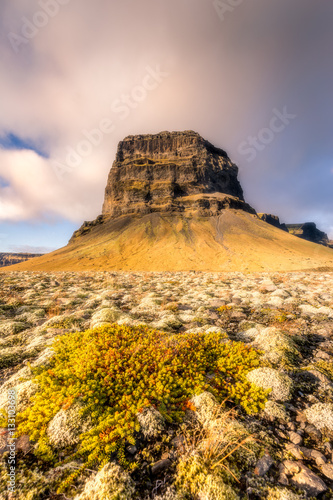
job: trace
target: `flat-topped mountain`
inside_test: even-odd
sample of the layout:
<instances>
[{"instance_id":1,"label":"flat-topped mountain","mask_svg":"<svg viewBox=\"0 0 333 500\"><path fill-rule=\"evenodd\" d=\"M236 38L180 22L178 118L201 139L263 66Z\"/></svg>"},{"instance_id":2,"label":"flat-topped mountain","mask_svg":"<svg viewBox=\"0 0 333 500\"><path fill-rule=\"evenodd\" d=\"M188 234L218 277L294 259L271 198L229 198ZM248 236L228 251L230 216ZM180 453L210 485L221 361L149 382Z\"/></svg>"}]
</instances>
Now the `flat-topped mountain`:
<instances>
[{"instance_id":1,"label":"flat-topped mountain","mask_svg":"<svg viewBox=\"0 0 333 500\"><path fill-rule=\"evenodd\" d=\"M193 131L179 132L164 132L153 135L128 136L119 144L116 156L108 177L102 213L95 221L85 223L73 235L67 246L45 256L10 268L47 271L78 270L167 271L285 271L322 268L333 269L333 250L290 235L287 231L281 231L279 221L273 218L261 220L254 209L245 202L242 188L238 179L238 168L230 159L225 151L214 146Z\"/></svg>"},{"instance_id":2,"label":"flat-topped mountain","mask_svg":"<svg viewBox=\"0 0 333 500\"><path fill-rule=\"evenodd\" d=\"M119 143L117 154L108 178L103 207L103 215L115 217L127 214L146 214L156 212L162 213L199 211L201 215L216 215L225 208L238 208L255 214L255 210L244 202L243 191L237 177L239 168L232 163L226 152L214 146L193 131L183 132L164 132L154 135L145 135L129 136Z\"/></svg>"}]
</instances>

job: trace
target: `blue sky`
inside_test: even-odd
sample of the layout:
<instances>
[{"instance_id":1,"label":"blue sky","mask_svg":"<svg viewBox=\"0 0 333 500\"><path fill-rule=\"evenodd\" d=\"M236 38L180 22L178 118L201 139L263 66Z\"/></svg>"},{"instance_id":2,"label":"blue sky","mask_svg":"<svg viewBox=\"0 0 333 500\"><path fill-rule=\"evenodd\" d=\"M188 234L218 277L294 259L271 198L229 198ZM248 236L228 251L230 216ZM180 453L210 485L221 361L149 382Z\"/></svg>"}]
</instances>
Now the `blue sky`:
<instances>
[{"instance_id":1,"label":"blue sky","mask_svg":"<svg viewBox=\"0 0 333 500\"><path fill-rule=\"evenodd\" d=\"M72 232L86 220L93 220L101 211L107 176L115 156L118 142L128 135L159 132L163 130L194 130L227 152L240 169L240 179L246 198L258 211L276 214L286 223L313 221L333 238L332 180L333 176L333 66L331 52L333 45L333 3L310 0L249 0L240 3L193 0L124 0L120 2L72 0L63 5L54 0L51 14L43 0L2 0L0 8L0 251L54 249L66 244ZM277 113L285 113L294 118L272 121Z\"/></svg>"},{"instance_id":2,"label":"blue sky","mask_svg":"<svg viewBox=\"0 0 333 500\"><path fill-rule=\"evenodd\" d=\"M0 252L20 252L43 253L48 252L66 245L72 234L77 227L77 224L64 220L53 224L47 223L37 223L19 222L15 223L9 222L0 224Z\"/></svg>"},{"instance_id":3,"label":"blue sky","mask_svg":"<svg viewBox=\"0 0 333 500\"><path fill-rule=\"evenodd\" d=\"M11 132L3 134L5 135L0 136L0 148L7 150L33 150L39 155L43 157L47 158L47 153L43 149L38 147L38 145L28 139L23 139Z\"/></svg>"}]
</instances>

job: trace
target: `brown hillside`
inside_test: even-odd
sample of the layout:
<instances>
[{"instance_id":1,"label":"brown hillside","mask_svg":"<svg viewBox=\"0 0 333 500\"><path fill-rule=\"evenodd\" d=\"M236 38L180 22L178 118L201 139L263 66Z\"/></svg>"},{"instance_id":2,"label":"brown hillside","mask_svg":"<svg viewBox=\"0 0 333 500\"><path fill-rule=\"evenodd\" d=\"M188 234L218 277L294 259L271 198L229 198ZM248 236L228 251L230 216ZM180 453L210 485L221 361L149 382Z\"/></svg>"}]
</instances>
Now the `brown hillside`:
<instances>
[{"instance_id":1,"label":"brown hillside","mask_svg":"<svg viewBox=\"0 0 333 500\"><path fill-rule=\"evenodd\" d=\"M153 271L185 271L189 270L206 271L290 271L328 267L333 269L333 250L295 237L260 220L256 216L240 210L228 209L215 217L185 216L154 213L143 216L122 216L105 222L92 228L88 233L75 239L68 246L39 258L6 269L9 270L58 271L71 270L75 271L88 270Z\"/></svg>"}]
</instances>

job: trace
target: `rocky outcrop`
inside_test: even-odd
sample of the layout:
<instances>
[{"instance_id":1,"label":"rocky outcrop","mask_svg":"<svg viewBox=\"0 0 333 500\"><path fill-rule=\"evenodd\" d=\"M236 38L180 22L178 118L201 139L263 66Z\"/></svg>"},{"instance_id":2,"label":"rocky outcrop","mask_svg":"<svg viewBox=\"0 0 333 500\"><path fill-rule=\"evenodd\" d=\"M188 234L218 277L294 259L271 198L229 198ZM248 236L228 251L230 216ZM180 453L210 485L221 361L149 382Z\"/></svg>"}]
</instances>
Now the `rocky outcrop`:
<instances>
[{"instance_id":1,"label":"rocky outcrop","mask_svg":"<svg viewBox=\"0 0 333 500\"><path fill-rule=\"evenodd\" d=\"M300 224L287 224L287 228L290 234L292 234L300 238L319 244L326 246L330 246L333 247L333 242L329 240L327 234L323 232L318 229L315 223L311 222Z\"/></svg>"},{"instance_id":2,"label":"rocky outcrop","mask_svg":"<svg viewBox=\"0 0 333 500\"><path fill-rule=\"evenodd\" d=\"M74 242L74 241L90 232L92 229L104 223L108 218L107 216L99 215L95 220L91 221L85 221L79 229L74 232L69 242L70 243Z\"/></svg>"},{"instance_id":3,"label":"rocky outcrop","mask_svg":"<svg viewBox=\"0 0 333 500\"><path fill-rule=\"evenodd\" d=\"M333 248L333 241L328 238L327 234L321 231L317 228L315 223L311 222L300 224L285 224L280 222L279 217L275 215L262 213L257 213L258 217L265 222L276 227L293 235L311 242L319 244Z\"/></svg>"},{"instance_id":4,"label":"rocky outcrop","mask_svg":"<svg viewBox=\"0 0 333 500\"><path fill-rule=\"evenodd\" d=\"M265 222L284 231L288 232L288 229L285 223L280 223L279 217L275 215L263 213L258 213L258 217Z\"/></svg>"},{"instance_id":5,"label":"rocky outcrop","mask_svg":"<svg viewBox=\"0 0 333 500\"><path fill-rule=\"evenodd\" d=\"M43 254L14 253L0 253L0 267L4 267L23 262L32 258L39 257Z\"/></svg>"},{"instance_id":6,"label":"rocky outcrop","mask_svg":"<svg viewBox=\"0 0 333 500\"><path fill-rule=\"evenodd\" d=\"M183 132L164 132L154 135L145 135L129 136L119 143L116 159L109 174L103 208L103 216L114 217L130 214L146 214L156 212L166 213L175 212L193 212L205 216L217 215L226 208L237 208L252 213L256 213L254 209L245 203L241 186L237 178L238 170L237 166L231 162L226 152L214 146L193 131Z\"/></svg>"}]
</instances>

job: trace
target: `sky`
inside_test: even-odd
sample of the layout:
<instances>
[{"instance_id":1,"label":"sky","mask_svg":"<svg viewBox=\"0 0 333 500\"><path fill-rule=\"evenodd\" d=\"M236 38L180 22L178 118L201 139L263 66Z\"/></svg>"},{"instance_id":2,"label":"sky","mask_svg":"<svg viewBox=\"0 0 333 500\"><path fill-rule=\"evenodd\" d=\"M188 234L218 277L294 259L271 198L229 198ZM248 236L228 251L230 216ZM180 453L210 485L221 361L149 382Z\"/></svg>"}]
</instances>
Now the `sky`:
<instances>
[{"instance_id":1,"label":"sky","mask_svg":"<svg viewBox=\"0 0 333 500\"><path fill-rule=\"evenodd\" d=\"M226 150L231 158L239 167L239 176L246 200L259 212L276 214L285 223L314 222L333 239L333 100L332 96L333 80L333 3L326 0L142 0L93 0L0 0L0 252L13 251L46 252L65 245L73 232L86 220L92 220L100 214L108 174L114 159L118 142L128 135L178 130L195 130L215 145Z\"/></svg>"}]
</instances>

